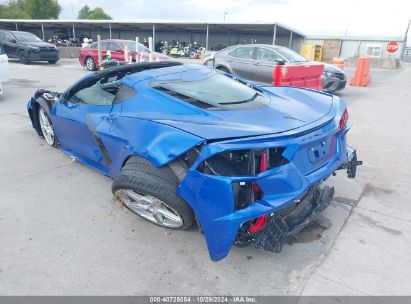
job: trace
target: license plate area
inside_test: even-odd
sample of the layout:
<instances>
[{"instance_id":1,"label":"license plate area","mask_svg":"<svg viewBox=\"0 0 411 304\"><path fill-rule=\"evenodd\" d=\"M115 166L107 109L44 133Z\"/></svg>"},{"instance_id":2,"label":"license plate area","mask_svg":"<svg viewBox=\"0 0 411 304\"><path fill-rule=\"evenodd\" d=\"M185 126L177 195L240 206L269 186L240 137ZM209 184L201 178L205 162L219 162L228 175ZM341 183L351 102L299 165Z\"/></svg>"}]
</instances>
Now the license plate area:
<instances>
[{"instance_id":1,"label":"license plate area","mask_svg":"<svg viewBox=\"0 0 411 304\"><path fill-rule=\"evenodd\" d=\"M336 149L330 149L333 143L335 146L335 139L334 136L331 140L331 138L324 139L323 141L319 142L307 149L308 158L311 163L313 164L317 164L325 161L329 159L331 154L332 157L332 155L331 150L335 150Z\"/></svg>"}]
</instances>

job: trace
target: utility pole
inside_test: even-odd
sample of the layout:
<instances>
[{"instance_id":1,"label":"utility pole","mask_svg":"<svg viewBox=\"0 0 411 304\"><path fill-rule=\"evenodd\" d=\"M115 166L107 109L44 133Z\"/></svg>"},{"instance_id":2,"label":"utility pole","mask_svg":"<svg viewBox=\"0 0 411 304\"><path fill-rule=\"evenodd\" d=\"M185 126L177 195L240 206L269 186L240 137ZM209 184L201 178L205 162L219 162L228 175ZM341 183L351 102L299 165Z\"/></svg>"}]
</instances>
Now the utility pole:
<instances>
[{"instance_id":1,"label":"utility pole","mask_svg":"<svg viewBox=\"0 0 411 304\"><path fill-rule=\"evenodd\" d=\"M408 24L405 34L404 38L402 51L401 54L400 61L404 60L403 59L404 53L405 53L405 49L407 45L407 38L411 22L411 18L408 23Z\"/></svg>"}]
</instances>

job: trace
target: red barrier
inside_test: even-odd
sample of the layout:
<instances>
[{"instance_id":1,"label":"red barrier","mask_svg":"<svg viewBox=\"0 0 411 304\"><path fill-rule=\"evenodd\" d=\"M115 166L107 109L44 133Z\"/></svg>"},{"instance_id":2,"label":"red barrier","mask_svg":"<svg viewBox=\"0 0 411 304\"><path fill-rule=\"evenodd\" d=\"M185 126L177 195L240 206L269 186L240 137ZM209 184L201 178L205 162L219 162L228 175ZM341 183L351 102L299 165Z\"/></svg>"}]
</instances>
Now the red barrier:
<instances>
[{"instance_id":1,"label":"red barrier","mask_svg":"<svg viewBox=\"0 0 411 304\"><path fill-rule=\"evenodd\" d=\"M272 75L273 79L272 86L288 86L303 87L317 90L322 91L322 76L324 68L324 64L310 64L308 65L278 65L274 66L274 70Z\"/></svg>"}]
</instances>

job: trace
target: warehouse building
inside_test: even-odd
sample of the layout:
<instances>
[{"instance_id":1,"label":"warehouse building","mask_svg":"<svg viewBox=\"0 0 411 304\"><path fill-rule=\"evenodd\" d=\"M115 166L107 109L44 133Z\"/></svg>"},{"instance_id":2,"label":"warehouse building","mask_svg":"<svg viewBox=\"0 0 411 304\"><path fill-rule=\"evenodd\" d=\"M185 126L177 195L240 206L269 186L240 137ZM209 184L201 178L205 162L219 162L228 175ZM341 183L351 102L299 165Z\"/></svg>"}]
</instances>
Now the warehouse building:
<instances>
[{"instance_id":1,"label":"warehouse building","mask_svg":"<svg viewBox=\"0 0 411 304\"><path fill-rule=\"evenodd\" d=\"M0 19L0 29L16 30L32 32L44 40L47 40L59 33L67 34L68 38L73 38L87 36L95 39L97 35L101 35L102 39L129 39L153 37L155 42L166 41L176 41L189 43L198 42L205 46L210 50L236 44L255 43L275 44L288 47L298 52L305 36L300 32L285 25L277 23L250 23L182 21L163 20L135 21L97 20L16 20Z\"/></svg>"},{"instance_id":2,"label":"warehouse building","mask_svg":"<svg viewBox=\"0 0 411 304\"><path fill-rule=\"evenodd\" d=\"M323 46L322 55L322 59L326 61L331 60L335 57L346 59L353 57L364 56L368 56L374 59L391 59L391 60L395 59L399 60L405 49L405 37L379 37L359 36L355 37L351 36L314 36L310 35L305 37L304 44ZM390 48L389 44L396 45L397 49Z\"/></svg>"}]
</instances>

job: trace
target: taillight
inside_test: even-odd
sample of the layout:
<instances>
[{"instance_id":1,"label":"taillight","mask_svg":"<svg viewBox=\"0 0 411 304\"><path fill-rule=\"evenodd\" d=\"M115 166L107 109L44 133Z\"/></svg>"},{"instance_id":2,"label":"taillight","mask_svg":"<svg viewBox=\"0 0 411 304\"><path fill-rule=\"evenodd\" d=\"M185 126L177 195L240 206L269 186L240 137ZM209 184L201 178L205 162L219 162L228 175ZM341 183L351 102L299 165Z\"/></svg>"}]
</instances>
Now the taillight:
<instances>
[{"instance_id":1,"label":"taillight","mask_svg":"<svg viewBox=\"0 0 411 304\"><path fill-rule=\"evenodd\" d=\"M339 124L339 128L340 130L344 129L345 126L348 120L349 115L348 114L347 108L345 108L345 109L342 116L341 117Z\"/></svg>"},{"instance_id":2,"label":"taillight","mask_svg":"<svg viewBox=\"0 0 411 304\"><path fill-rule=\"evenodd\" d=\"M265 226L266 222L266 216L264 215L259 217L250 223L250 233L253 234L257 233L259 231ZM265 172L267 169L267 151L266 151L261 154L260 161L260 173ZM253 183L253 187L254 197L258 199L260 199L263 197L263 193L260 187L255 183Z\"/></svg>"},{"instance_id":3,"label":"taillight","mask_svg":"<svg viewBox=\"0 0 411 304\"><path fill-rule=\"evenodd\" d=\"M287 164L289 161L282 155L285 149L286 148L281 147L276 148L249 150L232 150L224 151L214 155L200 164L197 169L199 171L206 174L225 176L252 176L271 169Z\"/></svg>"},{"instance_id":4,"label":"taillight","mask_svg":"<svg viewBox=\"0 0 411 304\"><path fill-rule=\"evenodd\" d=\"M267 152L264 152L261 156L260 168L260 172L265 172L267 169Z\"/></svg>"},{"instance_id":5,"label":"taillight","mask_svg":"<svg viewBox=\"0 0 411 304\"><path fill-rule=\"evenodd\" d=\"M262 217L258 217L255 221L250 223L250 233L253 234L257 233L259 231L265 226L266 222L266 216L260 216Z\"/></svg>"}]
</instances>

